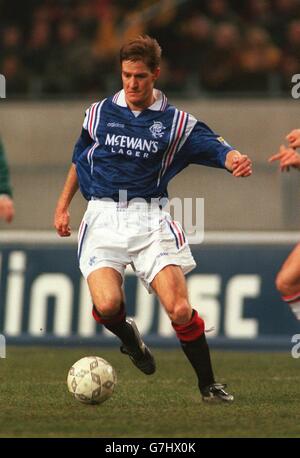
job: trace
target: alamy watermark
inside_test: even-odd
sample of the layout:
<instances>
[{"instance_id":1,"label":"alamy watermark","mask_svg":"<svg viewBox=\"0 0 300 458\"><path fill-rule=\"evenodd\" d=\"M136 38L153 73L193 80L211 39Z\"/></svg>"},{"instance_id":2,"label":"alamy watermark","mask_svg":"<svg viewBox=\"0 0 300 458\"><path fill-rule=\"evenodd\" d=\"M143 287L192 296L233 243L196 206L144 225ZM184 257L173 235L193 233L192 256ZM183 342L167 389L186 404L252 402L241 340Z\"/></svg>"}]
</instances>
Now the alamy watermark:
<instances>
[{"instance_id":1,"label":"alamy watermark","mask_svg":"<svg viewBox=\"0 0 300 458\"><path fill-rule=\"evenodd\" d=\"M0 334L0 358L6 358L6 340L4 335Z\"/></svg>"},{"instance_id":2,"label":"alamy watermark","mask_svg":"<svg viewBox=\"0 0 300 458\"><path fill-rule=\"evenodd\" d=\"M6 80L4 75L0 74L0 98L6 98Z\"/></svg>"},{"instance_id":3,"label":"alamy watermark","mask_svg":"<svg viewBox=\"0 0 300 458\"><path fill-rule=\"evenodd\" d=\"M146 207L147 211L152 210L143 221L143 226L145 230L150 231L156 230L159 225L165 223L170 226L170 230L173 234L177 242L182 246L186 234L189 244L201 244L204 240L204 198L182 198L174 197L170 199L165 197L157 198L151 198L150 201L143 198L136 198L130 199L126 190L120 188L117 202L109 198L105 198L93 199L104 203L108 202L115 206L119 212L132 209L143 211ZM172 220L170 220L169 214L172 214Z\"/></svg>"},{"instance_id":4,"label":"alamy watermark","mask_svg":"<svg viewBox=\"0 0 300 458\"><path fill-rule=\"evenodd\" d=\"M292 347L291 352L292 357L296 359L299 358L300 358L300 334L296 334L292 336L291 342L296 344Z\"/></svg>"},{"instance_id":5,"label":"alamy watermark","mask_svg":"<svg viewBox=\"0 0 300 458\"><path fill-rule=\"evenodd\" d=\"M292 77L291 82L295 84L294 85L292 88L291 94L294 99L299 99L300 97L300 74L294 74Z\"/></svg>"}]
</instances>

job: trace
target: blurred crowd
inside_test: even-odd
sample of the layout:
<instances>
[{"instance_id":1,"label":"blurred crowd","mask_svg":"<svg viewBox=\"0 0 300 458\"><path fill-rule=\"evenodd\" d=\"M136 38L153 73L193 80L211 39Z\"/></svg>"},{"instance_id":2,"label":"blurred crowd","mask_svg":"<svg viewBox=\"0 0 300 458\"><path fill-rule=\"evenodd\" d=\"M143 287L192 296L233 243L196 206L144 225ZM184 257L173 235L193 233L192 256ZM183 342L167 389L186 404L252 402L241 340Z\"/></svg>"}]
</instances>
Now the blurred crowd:
<instances>
[{"instance_id":1,"label":"blurred crowd","mask_svg":"<svg viewBox=\"0 0 300 458\"><path fill-rule=\"evenodd\" d=\"M88 95L112 92L120 87L118 53L121 44L127 39L146 33L158 39L163 49L162 74L159 87L165 90L186 94L242 93L279 95L291 90L291 75L300 72L300 0L153 0L25 0L21 2L16 0L0 0L0 73L5 76L7 97L27 97L31 98Z\"/></svg>"}]
</instances>

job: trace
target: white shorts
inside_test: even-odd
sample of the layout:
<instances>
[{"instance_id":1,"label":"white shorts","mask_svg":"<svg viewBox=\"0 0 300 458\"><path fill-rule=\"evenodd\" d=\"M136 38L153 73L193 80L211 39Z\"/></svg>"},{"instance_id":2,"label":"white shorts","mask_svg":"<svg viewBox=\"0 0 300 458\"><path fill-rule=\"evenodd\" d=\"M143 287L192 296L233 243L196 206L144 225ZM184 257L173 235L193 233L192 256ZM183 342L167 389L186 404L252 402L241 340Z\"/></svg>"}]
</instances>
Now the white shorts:
<instances>
[{"instance_id":1,"label":"white shorts","mask_svg":"<svg viewBox=\"0 0 300 458\"><path fill-rule=\"evenodd\" d=\"M158 272L168 265L179 265L185 275L197 266L192 255L185 235L179 223L172 220L170 214L161 210L157 205L153 205L142 202L122 203L99 200L90 200L78 232L78 254L80 269L85 278L92 272L102 267L111 267L120 273L123 280L126 267L129 263L150 293L151 291L151 283Z\"/></svg>"}]
</instances>

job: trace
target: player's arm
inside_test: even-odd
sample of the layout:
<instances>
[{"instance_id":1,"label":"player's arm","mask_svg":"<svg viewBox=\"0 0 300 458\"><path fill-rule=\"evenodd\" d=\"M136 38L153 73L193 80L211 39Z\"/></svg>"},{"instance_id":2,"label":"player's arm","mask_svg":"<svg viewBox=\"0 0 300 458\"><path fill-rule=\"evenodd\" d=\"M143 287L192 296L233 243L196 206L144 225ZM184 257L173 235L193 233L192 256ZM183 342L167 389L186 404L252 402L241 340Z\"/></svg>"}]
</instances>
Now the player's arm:
<instances>
[{"instance_id":1,"label":"player's arm","mask_svg":"<svg viewBox=\"0 0 300 458\"><path fill-rule=\"evenodd\" d=\"M242 154L236 150L221 137L209 128L205 123L198 121L192 116L190 114L189 122L193 122L194 125L183 147L183 152L186 153L188 163L195 163L212 167L224 168L231 172L234 177L249 177L252 173L252 163L250 159L247 155Z\"/></svg>"},{"instance_id":2,"label":"player's arm","mask_svg":"<svg viewBox=\"0 0 300 458\"><path fill-rule=\"evenodd\" d=\"M291 148L295 148L300 147L300 129L293 129L286 137L287 141L288 140L290 149Z\"/></svg>"},{"instance_id":3,"label":"player's arm","mask_svg":"<svg viewBox=\"0 0 300 458\"><path fill-rule=\"evenodd\" d=\"M231 174L236 177L247 177L251 175L252 173L252 163L249 157L235 150L232 150L227 153L226 157L225 164L226 169L233 173Z\"/></svg>"},{"instance_id":4,"label":"player's arm","mask_svg":"<svg viewBox=\"0 0 300 458\"><path fill-rule=\"evenodd\" d=\"M83 127L80 136L75 145L72 160L72 164L70 168L62 191L57 203L54 218L54 226L58 234L63 237L71 235L70 221L69 206L73 198L79 187L78 177L77 175L76 164L81 155L90 146L93 141L84 126Z\"/></svg>"},{"instance_id":5,"label":"player's arm","mask_svg":"<svg viewBox=\"0 0 300 458\"><path fill-rule=\"evenodd\" d=\"M300 170L300 154L296 152L296 150L292 148L285 147L284 145L281 145L278 153L273 155L269 158L269 162L279 161L279 166L281 171L289 171L289 167L292 167L297 169Z\"/></svg>"},{"instance_id":6,"label":"player's arm","mask_svg":"<svg viewBox=\"0 0 300 458\"><path fill-rule=\"evenodd\" d=\"M75 194L78 189L78 181L76 169L76 165L72 164L70 168L62 191L57 203L54 218L54 226L58 234L63 237L71 235L70 221L69 206Z\"/></svg>"}]
</instances>

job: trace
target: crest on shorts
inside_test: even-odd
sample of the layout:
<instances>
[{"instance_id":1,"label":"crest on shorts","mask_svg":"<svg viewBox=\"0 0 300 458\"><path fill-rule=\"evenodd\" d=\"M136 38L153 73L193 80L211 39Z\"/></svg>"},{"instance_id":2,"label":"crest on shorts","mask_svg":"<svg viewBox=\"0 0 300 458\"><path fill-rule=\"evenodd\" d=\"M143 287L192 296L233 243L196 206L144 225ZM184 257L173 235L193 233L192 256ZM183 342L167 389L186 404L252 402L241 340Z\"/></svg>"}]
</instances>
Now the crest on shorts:
<instances>
[{"instance_id":1,"label":"crest on shorts","mask_svg":"<svg viewBox=\"0 0 300 458\"><path fill-rule=\"evenodd\" d=\"M90 257L89 261L89 265L92 266L96 263L97 257L95 256L91 256L93 257Z\"/></svg>"},{"instance_id":2,"label":"crest on shorts","mask_svg":"<svg viewBox=\"0 0 300 458\"><path fill-rule=\"evenodd\" d=\"M154 121L153 125L152 125L149 129L151 133L154 138L159 138L163 137L164 133L164 130L167 128L159 121Z\"/></svg>"}]
</instances>

